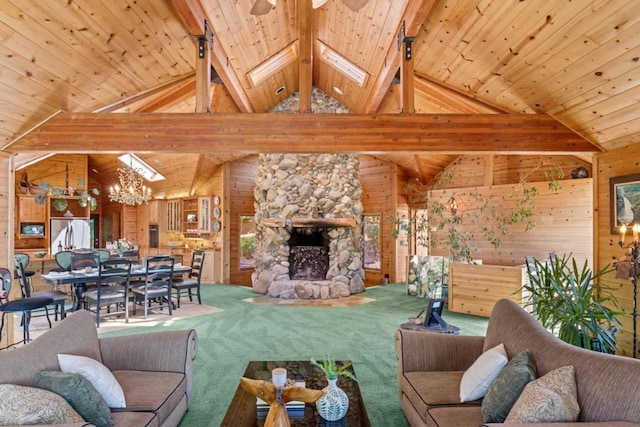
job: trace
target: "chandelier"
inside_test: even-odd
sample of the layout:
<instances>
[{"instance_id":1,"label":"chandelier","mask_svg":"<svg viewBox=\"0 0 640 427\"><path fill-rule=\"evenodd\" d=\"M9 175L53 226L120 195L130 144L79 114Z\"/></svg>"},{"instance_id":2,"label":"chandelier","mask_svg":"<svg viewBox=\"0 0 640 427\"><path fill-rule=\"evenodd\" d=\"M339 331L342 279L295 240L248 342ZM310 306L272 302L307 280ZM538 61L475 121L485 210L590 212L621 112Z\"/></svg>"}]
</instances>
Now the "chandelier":
<instances>
[{"instance_id":1,"label":"chandelier","mask_svg":"<svg viewBox=\"0 0 640 427\"><path fill-rule=\"evenodd\" d=\"M120 184L110 187L109 192L109 198L111 201L129 205L139 205L143 203L147 203L151 198L151 189L144 185L143 179L137 170L130 166L125 165L118 168L119 178Z\"/></svg>"}]
</instances>

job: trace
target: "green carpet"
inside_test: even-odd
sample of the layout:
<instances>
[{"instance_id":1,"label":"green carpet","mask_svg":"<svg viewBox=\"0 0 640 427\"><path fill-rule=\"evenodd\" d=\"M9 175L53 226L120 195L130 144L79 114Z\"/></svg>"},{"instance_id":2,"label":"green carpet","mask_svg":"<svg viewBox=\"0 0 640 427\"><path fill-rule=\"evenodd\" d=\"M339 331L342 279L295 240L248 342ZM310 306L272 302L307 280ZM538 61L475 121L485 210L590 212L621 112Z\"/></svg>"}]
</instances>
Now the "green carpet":
<instances>
[{"instance_id":1,"label":"green carpet","mask_svg":"<svg viewBox=\"0 0 640 427\"><path fill-rule=\"evenodd\" d=\"M396 387L396 360L394 350L394 333L398 326L426 306L425 300L406 295L404 285L390 285L366 289L364 295L376 301L353 307L270 306L251 304L242 299L259 296L247 287L224 285L205 285L202 291L202 303L217 307L220 312L178 321L167 327L137 328L100 335L107 336L141 333L164 329L195 328L198 334L199 344L196 358L192 400L189 410L181 422L180 427L216 426L220 424L246 366L250 360L292 360L323 359L328 353L337 359L352 359L372 426L404 426L408 425L401 409ZM443 319L461 328L461 333L468 335L484 335L488 319L444 311Z\"/></svg>"}]
</instances>

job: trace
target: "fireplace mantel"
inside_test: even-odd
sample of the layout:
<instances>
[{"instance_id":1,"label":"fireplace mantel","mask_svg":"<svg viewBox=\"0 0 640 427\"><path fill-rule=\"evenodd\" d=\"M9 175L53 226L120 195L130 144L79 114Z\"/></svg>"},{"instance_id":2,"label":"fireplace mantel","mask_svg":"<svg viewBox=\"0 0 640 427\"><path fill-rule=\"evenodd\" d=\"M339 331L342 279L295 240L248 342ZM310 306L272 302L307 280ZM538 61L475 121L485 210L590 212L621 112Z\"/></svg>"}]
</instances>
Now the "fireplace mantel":
<instances>
[{"instance_id":1,"label":"fireplace mantel","mask_svg":"<svg viewBox=\"0 0 640 427\"><path fill-rule=\"evenodd\" d=\"M275 227L273 228L284 227L288 224L294 228L327 228L350 227L356 227L356 218L294 218L290 219L280 218L262 218L260 224L266 227Z\"/></svg>"}]
</instances>

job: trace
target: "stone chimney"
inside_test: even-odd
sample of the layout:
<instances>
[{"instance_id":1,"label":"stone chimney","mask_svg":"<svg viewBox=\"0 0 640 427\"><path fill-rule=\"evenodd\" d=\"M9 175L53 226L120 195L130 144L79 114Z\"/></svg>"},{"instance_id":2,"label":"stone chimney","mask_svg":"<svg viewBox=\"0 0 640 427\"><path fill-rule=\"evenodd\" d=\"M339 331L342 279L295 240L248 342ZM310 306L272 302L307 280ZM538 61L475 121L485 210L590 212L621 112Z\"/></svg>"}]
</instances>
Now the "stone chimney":
<instances>
[{"instance_id":1,"label":"stone chimney","mask_svg":"<svg viewBox=\"0 0 640 427\"><path fill-rule=\"evenodd\" d=\"M361 217L363 208L361 202L362 190L359 177L359 161L357 155L347 154L261 154L259 160L258 171L254 188L256 232L255 272L251 275L253 288L256 292L282 298L337 298L364 291L364 273L362 259Z\"/></svg>"}]
</instances>

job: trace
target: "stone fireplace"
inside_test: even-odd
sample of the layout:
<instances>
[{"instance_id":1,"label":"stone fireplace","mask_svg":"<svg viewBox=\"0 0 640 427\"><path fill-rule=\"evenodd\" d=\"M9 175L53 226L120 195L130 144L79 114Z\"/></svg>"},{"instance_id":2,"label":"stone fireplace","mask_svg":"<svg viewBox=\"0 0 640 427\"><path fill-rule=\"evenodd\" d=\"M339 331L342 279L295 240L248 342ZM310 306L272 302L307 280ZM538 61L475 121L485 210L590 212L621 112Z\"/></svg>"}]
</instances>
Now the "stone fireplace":
<instances>
[{"instance_id":1,"label":"stone fireplace","mask_svg":"<svg viewBox=\"0 0 640 427\"><path fill-rule=\"evenodd\" d=\"M362 206L358 156L349 154L261 154L254 191L256 231L255 271L252 275L253 291L281 298L337 298L364 291L364 272L362 264L362 249L361 224Z\"/></svg>"}]
</instances>

